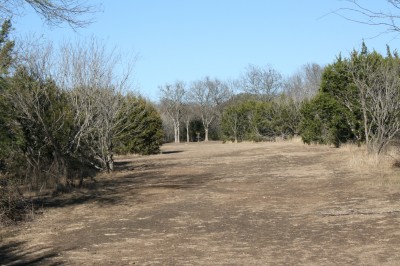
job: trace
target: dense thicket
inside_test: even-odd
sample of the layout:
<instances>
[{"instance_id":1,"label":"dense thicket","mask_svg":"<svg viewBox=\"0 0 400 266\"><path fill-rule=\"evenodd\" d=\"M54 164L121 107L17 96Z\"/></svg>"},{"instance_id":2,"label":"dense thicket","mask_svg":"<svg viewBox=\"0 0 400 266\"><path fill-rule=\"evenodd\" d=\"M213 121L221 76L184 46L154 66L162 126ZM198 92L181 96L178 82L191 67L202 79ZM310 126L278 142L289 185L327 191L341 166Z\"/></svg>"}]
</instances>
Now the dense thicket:
<instances>
[{"instance_id":1,"label":"dense thicket","mask_svg":"<svg viewBox=\"0 0 400 266\"><path fill-rule=\"evenodd\" d=\"M377 153L383 152L387 146L400 130L400 60L397 53L392 54L389 48L385 57L374 51L370 53L364 43L360 52L354 50L348 58L338 57L334 63L326 67L322 77L321 87L316 97L302 106L302 117L301 129L303 140L307 143L315 142L319 143L339 145L346 142L366 143L370 152Z\"/></svg>"},{"instance_id":2,"label":"dense thicket","mask_svg":"<svg viewBox=\"0 0 400 266\"><path fill-rule=\"evenodd\" d=\"M14 43L7 38L11 25L7 20L3 25L0 38L0 108L0 176L1 180L24 182L36 190L46 187L63 187L73 184L81 183L84 177L92 176L97 170L113 171L114 153L132 153L147 154L158 153L163 134L161 118L155 108L144 99L127 93L128 85L128 74L117 73L118 56L107 54L103 45L92 39L88 44L66 45L60 51L59 57L55 60L53 47L29 47L18 51L16 58L11 57Z\"/></svg>"}]
</instances>

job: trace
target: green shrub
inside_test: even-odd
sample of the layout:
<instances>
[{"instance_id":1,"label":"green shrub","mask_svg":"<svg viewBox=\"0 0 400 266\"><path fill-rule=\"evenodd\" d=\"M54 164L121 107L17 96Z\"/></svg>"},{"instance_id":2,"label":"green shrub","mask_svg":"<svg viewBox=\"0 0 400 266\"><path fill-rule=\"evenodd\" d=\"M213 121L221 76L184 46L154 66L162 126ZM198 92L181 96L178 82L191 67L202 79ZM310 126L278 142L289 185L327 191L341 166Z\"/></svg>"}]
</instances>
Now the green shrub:
<instances>
[{"instance_id":1,"label":"green shrub","mask_svg":"<svg viewBox=\"0 0 400 266\"><path fill-rule=\"evenodd\" d=\"M129 111L125 118L117 130L118 133L114 141L115 143L115 152L118 154L125 154L130 153L146 155L152 154L156 154L160 152L160 146L162 145L163 137L162 121L160 116L154 106L141 97L137 97L132 95L127 95L126 104Z\"/></svg>"}]
</instances>

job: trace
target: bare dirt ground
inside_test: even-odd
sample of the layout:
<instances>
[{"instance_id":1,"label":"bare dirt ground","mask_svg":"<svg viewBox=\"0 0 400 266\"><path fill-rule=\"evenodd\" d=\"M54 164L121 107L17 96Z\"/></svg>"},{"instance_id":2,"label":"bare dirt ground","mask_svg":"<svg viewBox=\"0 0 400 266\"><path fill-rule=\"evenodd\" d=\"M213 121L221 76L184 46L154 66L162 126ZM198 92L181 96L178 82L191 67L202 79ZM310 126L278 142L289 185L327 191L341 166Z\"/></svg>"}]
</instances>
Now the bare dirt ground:
<instances>
[{"instance_id":1,"label":"bare dirt ground","mask_svg":"<svg viewBox=\"0 0 400 266\"><path fill-rule=\"evenodd\" d=\"M10 227L1 229L0 252L0 265L38 264L43 265L205 265L350 265L397 265L400 261L400 189L372 181L383 177L372 171L363 174L349 167L349 154L337 149L319 146L305 146L299 143L282 142L278 143L253 143L230 144L214 143L168 144L163 147L163 154L147 157L119 158L115 174L97 177L98 182L91 187L44 202L43 214L17 228Z\"/></svg>"}]
</instances>

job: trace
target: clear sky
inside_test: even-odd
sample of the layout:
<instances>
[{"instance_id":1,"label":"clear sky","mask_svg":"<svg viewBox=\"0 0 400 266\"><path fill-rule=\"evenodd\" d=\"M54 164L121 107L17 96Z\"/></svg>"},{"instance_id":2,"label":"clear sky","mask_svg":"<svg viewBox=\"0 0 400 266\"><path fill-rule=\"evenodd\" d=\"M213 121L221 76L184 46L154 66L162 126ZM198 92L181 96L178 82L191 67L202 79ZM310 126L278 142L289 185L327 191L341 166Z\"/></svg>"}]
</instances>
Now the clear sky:
<instances>
[{"instance_id":1,"label":"clear sky","mask_svg":"<svg viewBox=\"0 0 400 266\"><path fill-rule=\"evenodd\" d=\"M159 100L158 86L180 80L189 83L207 76L224 80L237 78L249 64L261 66L270 65L286 76L293 73L306 63L317 63L323 65L331 63L340 52L346 57L353 48L359 49L363 39L368 47L385 53L387 43L394 49L398 48L399 41L394 34L387 34L372 38L385 29L352 23L330 12L344 6L349 6L348 2L339 0L198 0L108 0L100 1L88 0L94 4L101 2L102 11L95 15L96 22L88 27L75 32L66 26L53 28L46 27L32 11L27 10L25 16L15 19L14 26L16 34L24 36L34 34L56 42L93 36L105 41L111 47L118 47L123 53L140 55L135 65L134 78L141 94L153 100ZM385 0L359 0L375 10L386 10Z\"/></svg>"}]
</instances>

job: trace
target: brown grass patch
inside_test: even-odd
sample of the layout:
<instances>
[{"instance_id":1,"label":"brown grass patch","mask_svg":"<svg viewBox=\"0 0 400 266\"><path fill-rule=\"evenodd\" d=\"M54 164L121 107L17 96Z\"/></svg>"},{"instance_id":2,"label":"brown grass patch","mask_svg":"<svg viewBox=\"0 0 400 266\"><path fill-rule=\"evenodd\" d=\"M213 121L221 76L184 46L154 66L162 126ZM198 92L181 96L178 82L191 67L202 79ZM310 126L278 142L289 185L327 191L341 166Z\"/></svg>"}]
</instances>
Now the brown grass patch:
<instances>
[{"instance_id":1,"label":"brown grass patch","mask_svg":"<svg viewBox=\"0 0 400 266\"><path fill-rule=\"evenodd\" d=\"M22 228L0 228L0 262L6 265L38 264L42 265L154 265L298 265L397 265L400 260L399 216L400 184L396 189L395 168L380 164L387 163L384 159L367 157L364 149L353 146L340 149L326 146L284 142L225 144L218 142L169 144L162 146L163 153L159 155L118 158L115 173L97 175L93 188L59 195L44 202L44 214ZM378 178L374 171L386 171L383 178Z\"/></svg>"},{"instance_id":2,"label":"brown grass patch","mask_svg":"<svg viewBox=\"0 0 400 266\"><path fill-rule=\"evenodd\" d=\"M340 152L341 151L349 156L348 162L348 166L359 173L364 176L369 176L372 183L376 185L381 185L389 188L395 185L396 189L400 188L400 158L397 150L391 147L386 154L369 154L365 145L363 145L360 147L354 144L345 144L340 148Z\"/></svg>"}]
</instances>

